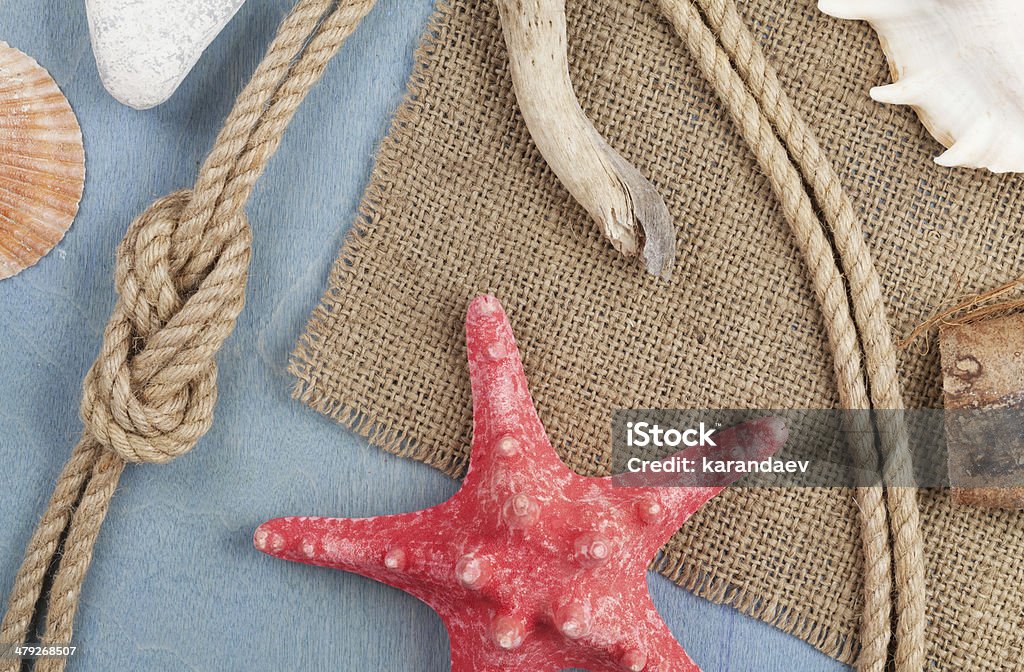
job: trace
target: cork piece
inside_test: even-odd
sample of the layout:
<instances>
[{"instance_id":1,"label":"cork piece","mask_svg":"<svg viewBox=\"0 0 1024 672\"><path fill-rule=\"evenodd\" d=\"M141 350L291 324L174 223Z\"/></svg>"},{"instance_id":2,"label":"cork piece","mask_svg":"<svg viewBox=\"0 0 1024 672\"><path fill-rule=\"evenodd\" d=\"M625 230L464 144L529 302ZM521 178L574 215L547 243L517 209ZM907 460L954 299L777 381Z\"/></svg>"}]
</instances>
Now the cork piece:
<instances>
[{"instance_id":1,"label":"cork piece","mask_svg":"<svg viewBox=\"0 0 1024 672\"><path fill-rule=\"evenodd\" d=\"M940 331L941 354L946 415L946 434L949 457L949 475L954 499L958 504L1013 509L1024 509L1024 441L1019 424L1013 421L1024 408L1024 313L965 325L944 326Z\"/></svg>"}]
</instances>

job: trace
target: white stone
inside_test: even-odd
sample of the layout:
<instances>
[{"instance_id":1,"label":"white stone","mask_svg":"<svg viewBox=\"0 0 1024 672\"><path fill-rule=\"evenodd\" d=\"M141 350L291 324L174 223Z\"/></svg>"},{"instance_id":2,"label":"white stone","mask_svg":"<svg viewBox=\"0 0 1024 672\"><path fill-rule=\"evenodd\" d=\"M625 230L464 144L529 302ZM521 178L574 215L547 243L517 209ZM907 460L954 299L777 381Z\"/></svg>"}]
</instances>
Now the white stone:
<instances>
[{"instance_id":1,"label":"white stone","mask_svg":"<svg viewBox=\"0 0 1024 672\"><path fill-rule=\"evenodd\" d=\"M85 0L93 50L101 80L108 91L119 101L136 109L146 109L166 101L174 92L208 46L235 14L245 0Z\"/></svg>"}]
</instances>

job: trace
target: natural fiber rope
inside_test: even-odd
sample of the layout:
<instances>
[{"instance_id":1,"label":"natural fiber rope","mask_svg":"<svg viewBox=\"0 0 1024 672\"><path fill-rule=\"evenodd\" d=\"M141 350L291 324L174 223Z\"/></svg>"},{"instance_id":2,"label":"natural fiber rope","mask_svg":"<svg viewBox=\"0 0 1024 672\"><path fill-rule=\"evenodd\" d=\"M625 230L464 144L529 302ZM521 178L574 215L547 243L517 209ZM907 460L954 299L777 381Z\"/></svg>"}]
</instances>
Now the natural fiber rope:
<instances>
[{"instance_id":1,"label":"natural fiber rope","mask_svg":"<svg viewBox=\"0 0 1024 672\"><path fill-rule=\"evenodd\" d=\"M115 283L120 296L106 329L100 354L85 378L81 411L86 430L58 479L48 507L29 542L0 629L0 643L24 644L49 569L64 535L63 549L47 603L43 645L70 643L74 617L93 548L121 472L127 462L164 463L189 451L211 426L216 396L216 353L231 332L244 303L251 235L243 209L260 174L277 148L294 113L333 56L376 0L300 0L280 27L262 62L237 100L200 171L194 188L159 199L133 222L118 249ZM42 672L60 672L65 659L40 659L35 667ZM17 672L19 660L0 661L0 672Z\"/></svg>"},{"instance_id":2,"label":"natural fiber rope","mask_svg":"<svg viewBox=\"0 0 1024 672\"><path fill-rule=\"evenodd\" d=\"M687 0L660 0L661 6L729 110L770 179L807 262L822 308L837 370L842 404L848 408L864 408L864 380L854 381L843 370L851 339L860 341L866 355L872 405L881 411L876 417L886 459L884 469L893 530L898 606L896 665L898 670L921 670L925 661L923 548L916 497L911 464L895 355L876 272L851 206L834 171L785 94L731 0L698 0L704 16ZM887 542L884 531L885 507L879 488L857 488L858 501L862 514L865 561L865 608L861 634L862 650L858 665L861 670L883 670L888 656L890 576ZM849 280L854 313L859 331L849 321L849 307L827 303L838 271L833 255L837 252ZM835 250L825 237L804 182L810 185L832 232ZM803 176L791 162L795 157Z\"/></svg>"},{"instance_id":3,"label":"natural fiber rope","mask_svg":"<svg viewBox=\"0 0 1024 672\"><path fill-rule=\"evenodd\" d=\"M899 670L921 670L925 663L925 635L926 595L923 542L909 441L903 410L904 404L898 373L896 354L876 269L851 203L832 165L784 92L773 69L769 67L760 48L740 17L732 0L701 0L704 11L743 77L801 168L805 180L812 185L818 204L823 210L849 283L855 317L866 357L871 395L885 459L885 476L892 528L898 610L896 664Z\"/></svg>"},{"instance_id":4,"label":"natural fiber rope","mask_svg":"<svg viewBox=\"0 0 1024 672\"><path fill-rule=\"evenodd\" d=\"M769 178L807 264L821 307L832 352L841 404L846 409L868 409L870 402L861 365L860 348L841 273L835 263L831 246L826 238L800 177L759 106L732 67L727 56L694 6L687 0L661 0L662 7L694 56L705 77L714 85ZM862 545L865 557L865 606L860 635L862 649L858 663L859 670L883 670L891 632L889 617L892 585L889 564L888 523L882 488L866 487L855 490L862 517ZM873 440L870 446L859 444L856 456L858 466L877 465ZM853 438L869 437L862 426L860 431L850 432ZM854 413L852 417L864 419L862 413Z\"/></svg>"},{"instance_id":5,"label":"natural fiber rope","mask_svg":"<svg viewBox=\"0 0 1024 672\"><path fill-rule=\"evenodd\" d=\"M898 375L896 353L876 271L861 228L837 174L800 115L796 111L736 8L733 0L699 0L704 13L749 88L802 170L805 181L809 183L831 229L835 246L848 279L855 317L866 357L871 395L885 459L885 476L892 528L898 609L896 664L899 670L920 670L925 664L925 588L923 543L908 435L903 413L903 397Z\"/></svg>"}]
</instances>

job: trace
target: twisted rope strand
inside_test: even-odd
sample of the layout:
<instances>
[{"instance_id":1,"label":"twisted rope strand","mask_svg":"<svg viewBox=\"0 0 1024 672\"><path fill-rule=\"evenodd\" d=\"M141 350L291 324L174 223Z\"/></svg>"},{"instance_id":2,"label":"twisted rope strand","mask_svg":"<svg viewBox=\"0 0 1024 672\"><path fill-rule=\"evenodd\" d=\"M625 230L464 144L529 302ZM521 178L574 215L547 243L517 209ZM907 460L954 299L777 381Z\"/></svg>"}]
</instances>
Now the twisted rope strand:
<instances>
[{"instance_id":1,"label":"twisted rope strand","mask_svg":"<svg viewBox=\"0 0 1024 672\"><path fill-rule=\"evenodd\" d=\"M224 191L225 186L237 167L236 160L249 141L275 91L280 87L316 26L335 3L330 0L301 0L281 24L271 46L237 99L199 172L187 210L173 233L172 245L181 252L171 269L186 288L192 286L210 264L215 250L199 253L197 248L204 239L223 240L224 231L208 226L214 219L214 210Z\"/></svg>"},{"instance_id":2,"label":"twisted rope strand","mask_svg":"<svg viewBox=\"0 0 1024 672\"><path fill-rule=\"evenodd\" d=\"M64 545L58 572L47 600L46 624L41 644L45 646L64 645L71 641L74 619L83 583L91 561L95 542L109 507L110 502L126 464L116 453L105 449L99 453L90 478L72 519ZM66 662L66 658L42 658L37 661L34 669L38 672L63 672Z\"/></svg>"},{"instance_id":3,"label":"twisted rope strand","mask_svg":"<svg viewBox=\"0 0 1024 672\"><path fill-rule=\"evenodd\" d=\"M848 278L855 317L866 357L870 388L885 459L884 473L891 516L898 602L896 665L898 670L921 670L925 662L925 588L923 547L909 438L903 411L904 406L892 336L876 270L852 205L831 163L786 94L732 0L698 0L705 16L749 88L799 165L830 225L836 249Z\"/></svg>"},{"instance_id":4,"label":"twisted rope strand","mask_svg":"<svg viewBox=\"0 0 1024 672\"><path fill-rule=\"evenodd\" d=\"M118 248L115 283L119 296L104 335L100 354L84 380L81 412L86 430L61 474L45 514L31 538L0 628L0 642L24 644L47 570L55 560L61 535L68 531L49 598L43 644L70 643L79 596L98 534L126 462L164 463L189 451L211 426L216 396L216 354L232 330L243 306L252 236L243 210L257 180L281 142L285 130L305 96L322 75L327 64L376 0L301 0L283 22L265 56L235 104L198 175L195 188L160 198L133 222ZM40 672L61 672L65 659L39 660ZM13 660L0 664L0 672L16 672L20 662Z\"/></svg>"},{"instance_id":5,"label":"twisted rope strand","mask_svg":"<svg viewBox=\"0 0 1024 672\"><path fill-rule=\"evenodd\" d=\"M845 284L801 176L775 132L772 122L733 67L714 34L695 7L687 0L659 0L663 11L683 39L705 77L715 88L771 182L806 262L825 319L827 336L831 345L841 405L848 409L869 409L871 405L861 365L860 343L847 298ZM887 530L888 524L883 492L880 487L857 487L855 492L862 523L862 547L865 558L865 606L860 635L862 647L858 669L879 672L884 669L891 632L889 617L891 592L890 559ZM859 468L878 465L867 413L856 413L851 415L854 458Z\"/></svg>"},{"instance_id":6,"label":"twisted rope strand","mask_svg":"<svg viewBox=\"0 0 1024 672\"><path fill-rule=\"evenodd\" d=\"M23 562L16 576L7 610L0 627L0 643L25 643L33 614L41 593L47 571L58 549L60 538L67 527L77 502L97 456L104 448L91 437L83 437L76 446L58 478L55 489L42 518L29 541ZM0 660L0 672L18 672L20 665L18 660Z\"/></svg>"}]
</instances>

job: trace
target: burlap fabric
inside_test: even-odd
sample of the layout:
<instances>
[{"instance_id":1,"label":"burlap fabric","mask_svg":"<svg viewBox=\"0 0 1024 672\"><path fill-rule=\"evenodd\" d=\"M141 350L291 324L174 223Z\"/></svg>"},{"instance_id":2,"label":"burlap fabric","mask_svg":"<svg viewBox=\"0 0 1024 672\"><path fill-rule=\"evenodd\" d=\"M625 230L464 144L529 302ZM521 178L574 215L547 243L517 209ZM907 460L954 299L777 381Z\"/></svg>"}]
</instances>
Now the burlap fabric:
<instances>
[{"instance_id":1,"label":"burlap fabric","mask_svg":"<svg viewBox=\"0 0 1024 672\"><path fill-rule=\"evenodd\" d=\"M381 149L365 202L292 361L300 398L391 451L461 475L470 439L471 404L462 333L463 312L471 296L488 290L501 298L511 317L540 414L566 462L582 473L603 473L608 467L610 414L613 407L834 407L838 401L821 317L802 262L768 183L720 104L654 3L642 0L569 1L571 72L582 104L606 139L656 183L677 223L679 264L671 283L659 282L618 256L545 166L517 112L495 7L485 0L453 0L440 6L418 52L409 92ZM1024 179L979 171L942 169L930 161L940 150L910 110L871 102L866 90L890 79L877 39L865 24L836 21L818 13L812 0L751 0L740 7L797 105L832 159L860 213L880 272L896 335L905 333L951 298L999 284L1020 272ZM842 661L854 660L861 599L859 531L852 493L846 489L730 490L703 509L666 547L657 569L686 588L776 625ZM1024 514L953 508L946 491L921 493L928 568L929 656L935 670L1024 670ZM905 352L901 364L908 406L929 408L942 404L937 349Z\"/></svg>"}]
</instances>

